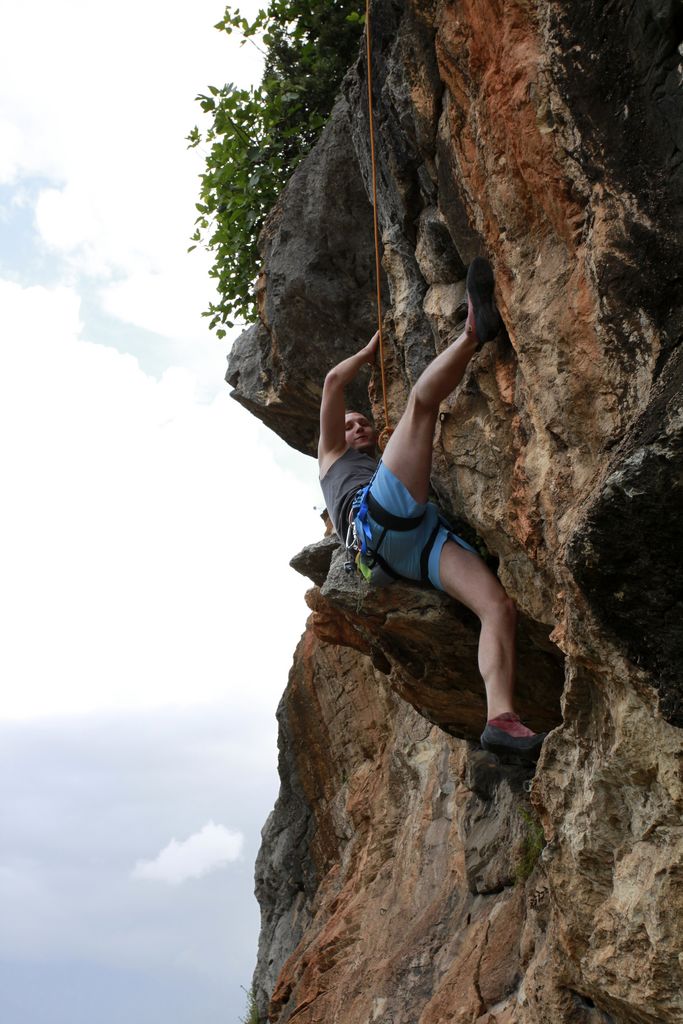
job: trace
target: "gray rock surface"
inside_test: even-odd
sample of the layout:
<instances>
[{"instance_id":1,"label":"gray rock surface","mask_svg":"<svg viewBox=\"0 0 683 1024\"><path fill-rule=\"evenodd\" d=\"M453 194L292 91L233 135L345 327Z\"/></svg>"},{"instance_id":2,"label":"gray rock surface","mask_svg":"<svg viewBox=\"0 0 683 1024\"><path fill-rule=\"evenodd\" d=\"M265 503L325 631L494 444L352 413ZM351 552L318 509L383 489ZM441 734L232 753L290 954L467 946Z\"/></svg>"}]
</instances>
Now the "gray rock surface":
<instances>
[{"instance_id":1,"label":"gray rock surface","mask_svg":"<svg viewBox=\"0 0 683 1024\"><path fill-rule=\"evenodd\" d=\"M374 287L374 247L371 208L352 149L348 104L340 99L314 150L297 168L264 226L259 244L266 269L259 284L261 322L247 329L236 341L230 354L226 379L233 389L230 395L283 437L291 446L307 454L316 454L320 398L325 375L334 363L357 351L375 333L377 320ZM349 405L366 414L370 413L366 377L349 390Z\"/></svg>"},{"instance_id":2,"label":"gray rock surface","mask_svg":"<svg viewBox=\"0 0 683 1024\"><path fill-rule=\"evenodd\" d=\"M332 558L342 547L336 535L330 535L315 543L308 545L290 560L290 566L309 579L318 586L322 586L327 578Z\"/></svg>"},{"instance_id":3,"label":"gray rock surface","mask_svg":"<svg viewBox=\"0 0 683 1024\"><path fill-rule=\"evenodd\" d=\"M655 387L652 403L614 454L603 483L569 545L567 561L605 626L624 644L633 662L649 671L660 694L660 711L674 724L683 728L683 509L683 389L683 352L680 347L663 371Z\"/></svg>"},{"instance_id":4,"label":"gray rock surface","mask_svg":"<svg viewBox=\"0 0 683 1024\"><path fill-rule=\"evenodd\" d=\"M258 951L258 966L253 983L255 998L265 1020L265 1010L284 963L311 923L310 905L319 881L311 856L311 844L315 829L313 813L300 780L295 736L289 722L290 711L286 692L278 708L278 771L281 782L278 799L262 830L260 847L255 866L255 894L261 908L261 926Z\"/></svg>"}]
</instances>

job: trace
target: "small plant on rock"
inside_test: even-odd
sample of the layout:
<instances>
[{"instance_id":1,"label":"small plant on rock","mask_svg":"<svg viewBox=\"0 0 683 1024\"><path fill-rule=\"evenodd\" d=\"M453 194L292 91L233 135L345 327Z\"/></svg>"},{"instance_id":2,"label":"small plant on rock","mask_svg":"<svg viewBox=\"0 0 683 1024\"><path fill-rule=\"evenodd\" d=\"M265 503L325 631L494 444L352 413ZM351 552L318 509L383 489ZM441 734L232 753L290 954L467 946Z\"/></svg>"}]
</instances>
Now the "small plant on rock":
<instances>
[{"instance_id":1,"label":"small plant on rock","mask_svg":"<svg viewBox=\"0 0 683 1024\"><path fill-rule=\"evenodd\" d=\"M545 838L542 826L533 813L523 808L519 808L519 813L526 825L524 836L523 851L515 870L515 879L522 885L531 875L545 845Z\"/></svg>"},{"instance_id":2,"label":"small plant on rock","mask_svg":"<svg viewBox=\"0 0 683 1024\"><path fill-rule=\"evenodd\" d=\"M240 1018L241 1024L260 1024L260 1020L256 1003L254 988L248 990L243 988L247 995L247 999L246 1016Z\"/></svg>"}]
</instances>

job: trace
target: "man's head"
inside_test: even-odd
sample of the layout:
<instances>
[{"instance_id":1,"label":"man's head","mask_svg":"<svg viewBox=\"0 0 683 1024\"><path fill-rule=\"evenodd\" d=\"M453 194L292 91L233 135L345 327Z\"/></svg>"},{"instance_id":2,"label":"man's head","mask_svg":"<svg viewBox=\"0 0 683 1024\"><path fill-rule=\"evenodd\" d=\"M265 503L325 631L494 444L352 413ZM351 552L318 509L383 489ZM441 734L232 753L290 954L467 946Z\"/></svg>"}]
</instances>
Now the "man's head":
<instances>
[{"instance_id":1,"label":"man's head","mask_svg":"<svg viewBox=\"0 0 683 1024\"><path fill-rule=\"evenodd\" d=\"M378 436L372 423L363 414L353 411L347 410L345 414L345 439L349 447L366 453L374 457Z\"/></svg>"}]
</instances>

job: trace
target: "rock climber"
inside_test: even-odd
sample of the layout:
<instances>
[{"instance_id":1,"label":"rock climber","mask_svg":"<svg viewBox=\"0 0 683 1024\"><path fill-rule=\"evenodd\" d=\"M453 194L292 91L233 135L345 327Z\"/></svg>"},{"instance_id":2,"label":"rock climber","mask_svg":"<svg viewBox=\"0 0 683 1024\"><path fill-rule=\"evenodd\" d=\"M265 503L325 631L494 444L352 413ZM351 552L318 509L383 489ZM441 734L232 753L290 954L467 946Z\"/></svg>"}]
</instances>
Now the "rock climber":
<instances>
[{"instance_id":1,"label":"rock climber","mask_svg":"<svg viewBox=\"0 0 683 1024\"><path fill-rule=\"evenodd\" d=\"M457 387L474 352L498 335L502 323L495 304L493 272L489 261L477 257L469 267L466 282L468 310L465 330L425 368L411 392L404 412L389 440L379 464L376 458L377 435L373 424L359 412L345 410L344 390L364 365L374 363L378 345L378 333L360 351L337 364L326 376L322 395L318 454L321 487L332 522L340 538L352 549L362 542L362 530L367 538L364 575L379 585L398 579L427 581L471 609L481 620L477 662L487 691L487 722L480 740L485 750L535 762L546 734L533 732L521 722L513 707L517 612L513 601L476 551L445 524L436 506L428 501L434 431L441 402Z\"/></svg>"}]
</instances>

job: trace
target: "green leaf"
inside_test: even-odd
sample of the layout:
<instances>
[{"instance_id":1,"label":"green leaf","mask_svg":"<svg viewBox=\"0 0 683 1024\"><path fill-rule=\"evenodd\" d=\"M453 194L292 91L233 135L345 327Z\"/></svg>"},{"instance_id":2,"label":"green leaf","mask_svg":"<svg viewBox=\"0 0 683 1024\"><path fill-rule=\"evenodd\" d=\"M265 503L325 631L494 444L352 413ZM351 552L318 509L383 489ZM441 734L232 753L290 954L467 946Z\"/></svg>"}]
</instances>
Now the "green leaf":
<instances>
[{"instance_id":1,"label":"green leaf","mask_svg":"<svg viewBox=\"0 0 683 1024\"><path fill-rule=\"evenodd\" d=\"M242 43L250 40L267 50L263 80L257 88L237 89L232 82L219 89L213 85L196 97L208 122L203 132L195 127L187 136L188 149L203 143L205 150L205 172L200 176L199 199L191 249L201 242L212 253L213 263L208 274L216 283L218 297L205 313L212 329L234 326L232 316L248 322L257 318L257 305L251 289L261 263L257 246L258 233L284 185L314 143L331 110L344 72L356 57L363 20L359 4L343 0L272 0L249 21L229 5L215 28L228 34L239 32Z\"/></svg>"}]
</instances>

